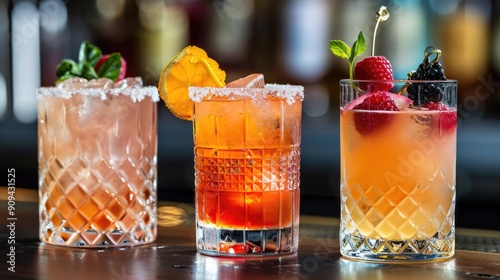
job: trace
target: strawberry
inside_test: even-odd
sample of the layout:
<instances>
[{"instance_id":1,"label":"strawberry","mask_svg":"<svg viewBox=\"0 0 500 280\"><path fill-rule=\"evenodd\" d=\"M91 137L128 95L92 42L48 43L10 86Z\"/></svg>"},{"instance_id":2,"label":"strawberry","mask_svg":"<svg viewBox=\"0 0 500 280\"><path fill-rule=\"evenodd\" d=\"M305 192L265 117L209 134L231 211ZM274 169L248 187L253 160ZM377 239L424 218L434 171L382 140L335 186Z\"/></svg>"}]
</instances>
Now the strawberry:
<instances>
[{"instance_id":1,"label":"strawberry","mask_svg":"<svg viewBox=\"0 0 500 280\"><path fill-rule=\"evenodd\" d=\"M363 135L366 135L370 133L375 129L388 122L392 116L388 113L374 112L354 112L354 118L355 126L358 132ZM380 111L399 111L399 109L394 101L388 92L378 92L369 95L360 103L353 107L354 110L364 110L371 111L375 110Z\"/></svg>"},{"instance_id":2,"label":"strawberry","mask_svg":"<svg viewBox=\"0 0 500 280\"><path fill-rule=\"evenodd\" d=\"M439 124L440 130L444 132L453 130L456 127L457 123L457 112L452 110L452 109L445 104L440 102L428 102L422 106L430 110L435 110L440 111L439 118Z\"/></svg>"},{"instance_id":3,"label":"strawberry","mask_svg":"<svg viewBox=\"0 0 500 280\"><path fill-rule=\"evenodd\" d=\"M389 61L383 56L369 56L358 62L356 64L354 71L354 78L357 80L368 80L385 81L387 82L365 83L360 84L361 88L370 92L379 90L382 91L386 91L390 90L393 86L392 82L393 78L393 72L392 67Z\"/></svg>"},{"instance_id":4,"label":"strawberry","mask_svg":"<svg viewBox=\"0 0 500 280\"><path fill-rule=\"evenodd\" d=\"M121 64L120 73L116 81L117 82L124 79L126 74L126 70L127 66L126 62L123 57L119 57L121 58ZM111 55L103 55L99 60L95 66L94 68L95 68L97 72L100 68L109 57Z\"/></svg>"}]
</instances>

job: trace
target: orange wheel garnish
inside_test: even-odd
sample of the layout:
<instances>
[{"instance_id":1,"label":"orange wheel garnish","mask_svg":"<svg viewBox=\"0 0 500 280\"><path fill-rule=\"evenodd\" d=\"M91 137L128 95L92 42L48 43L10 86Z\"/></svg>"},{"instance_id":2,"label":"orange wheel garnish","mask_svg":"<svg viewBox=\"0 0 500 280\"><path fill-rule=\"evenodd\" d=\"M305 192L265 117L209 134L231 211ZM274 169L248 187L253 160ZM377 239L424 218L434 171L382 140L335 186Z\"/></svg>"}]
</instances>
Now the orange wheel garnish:
<instances>
[{"instance_id":1,"label":"orange wheel garnish","mask_svg":"<svg viewBox=\"0 0 500 280\"><path fill-rule=\"evenodd\" d=\"M188 98L188 89L190 86L203 87L223 87L225 84L226 73L220 69L218 63L214 60L208 57L204 50L195 46L187 46L173 58L163 70L159 80L158 90L160 96L165 103L166 107L176 116L182 119L189 120L193 120L194 114L194 102Z\"/></svg>"}]
</instances>

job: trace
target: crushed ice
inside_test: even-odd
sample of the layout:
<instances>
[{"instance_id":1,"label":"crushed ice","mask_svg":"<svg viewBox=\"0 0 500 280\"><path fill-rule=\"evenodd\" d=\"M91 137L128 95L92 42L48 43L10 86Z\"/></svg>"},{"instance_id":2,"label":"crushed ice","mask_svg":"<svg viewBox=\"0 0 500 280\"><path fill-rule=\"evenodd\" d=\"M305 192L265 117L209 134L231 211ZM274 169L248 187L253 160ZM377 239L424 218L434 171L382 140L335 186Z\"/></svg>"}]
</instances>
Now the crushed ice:
<instances>
[{"instance_id":1,"label":"crushed ice","mask_svg":"<svg viewBox=\"0 0 500 280\"><path fill-rule=\"evenodd\" d=\"M286 99L287 103L293 104L298 96L302 100L304 97L304 90L303 86L293 85L267 84L262 88L225 88L197 87L189 87L189 98L195 102L200 102L205 99L209 99L213 97L248 97L256 100L265 99L270 96Z\"/></svg>"},{"instance_id":2,"label":"crushed ice","mask_svg":"<svg viewBox=\"0 0 500 280\"><path fill-rule=\"evenodd\" d=\"M95 96L99 97L103 100L107 99L109 95L113 96L122 95L129 96L133 102L141 101L146 97L151 97L152 101L157 102L159 101L159 97L157 87L153 86L149 86L143 87L142 77L130 77L115 83L111 80L106 78L102 78L89 81L83 78L71 78L60 83L55 87L42 87L38 89L37 94L43 96L53 96L67 99L76 94L80 94L90 96Z\"/></svg>"}]
</instances>

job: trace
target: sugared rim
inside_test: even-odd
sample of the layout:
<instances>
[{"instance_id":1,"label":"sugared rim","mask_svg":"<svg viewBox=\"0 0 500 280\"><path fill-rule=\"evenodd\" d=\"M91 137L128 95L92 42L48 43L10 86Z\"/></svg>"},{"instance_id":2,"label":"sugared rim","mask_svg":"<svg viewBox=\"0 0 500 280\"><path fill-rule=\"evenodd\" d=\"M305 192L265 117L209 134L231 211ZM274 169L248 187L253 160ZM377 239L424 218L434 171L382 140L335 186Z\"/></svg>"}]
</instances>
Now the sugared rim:
<instances>
[{"instance_id":1,"label":"sugared rim","mask_svg":"<svg viewBox=\"0 0 500 280\"><path fill-rule=\"evenodd\" d=\"M285 99L290 104L294 103L297 97L303 100L304 96L304 87L296 85L266 84L264 88L228 88L198 87L189 87L189 98L195 102L200 102L203 100L209 100L214 97L221 97L234 96L247 97L253 99L264 99L270 96Z\"/></svg>"},{"instance_id":2,"label":"sugared rim","mask_svg":"<svg viewBox=\"0 0 500 280\"><path fill-rule=\"evenodd\" d=\"M444 80L418 80L398 79L389 81L381 80L359 80L353 79L355 80L347 79L341 79L340 82L343 83L353 82L360 83L358 82L367 83L457 83L457 80L450 79Z\"/></svg>"},{"instance_id":3,"label":"sugared rim","mask_svg":"<svg viewBox=\"0 0 500 280\"><path fill-rule=\"evenodd\" d=\"M37 96L51 96L68 99L73 95L78 94L89 96L99 97L103 100L107 99L108 95L115 96L120 95L129 96L133 102L140 101L147 97L151 97L153 102L159 102L159 97L157 87L153 86L143 86L145 87L137 88L132 87L130 88L111 88L107 89L99 88L91 88L71 89L67 89L55 87L42 87L37 90Z\"/></svg>"}]
</instances>

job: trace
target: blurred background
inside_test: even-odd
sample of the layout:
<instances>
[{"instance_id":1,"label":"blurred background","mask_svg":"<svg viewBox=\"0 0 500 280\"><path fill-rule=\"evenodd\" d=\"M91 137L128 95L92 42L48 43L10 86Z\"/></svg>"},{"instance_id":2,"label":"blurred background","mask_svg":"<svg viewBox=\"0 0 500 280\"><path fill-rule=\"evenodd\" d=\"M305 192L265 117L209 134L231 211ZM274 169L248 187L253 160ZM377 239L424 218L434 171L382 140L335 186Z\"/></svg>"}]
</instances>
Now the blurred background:
<instances>
[{"instance_id":1,"label":"blurred background","mask_svg":"<svg viewBox=\"0 0 500 280\"><path fill-rule=\"evenodd\" d=\"M161 71L175 54L189 43L201 47L227 72L227 82L253 72L264 73L267 82L304 85L302 158L301 167L301 213L339 216L339 133L338 86L340 78L348 78L348 62L334 57L329 50L329 39L341 39L351 46L360 31L364 32L367 42L371 47L376 12L382 4L388 7L391 17L379 27L375 54L385 56L392 62L395 77L405 79L408 72L417 68L428 44L443 50L442 61L447 77L459 81L457 177L457 226L499 230L498 216L500 209L500 16L500 0L400 0L384 1L362 0L126 0L22 0L12 1L0 0L0 168L5 174L0 185L7 185L7 168L16 168L16 187L37 189L37 111L36 88L54 85L56 66L62 58L77 59L79 44L86 38L101 48L104 53L119 52L127 59L128 76L142 76L145 84L156 85ZM160 101L158 113L159 164L158 191L160 199L187 202L193 202L193 156L192 123L174 117Z\"/></svg>"}]
</instances>

